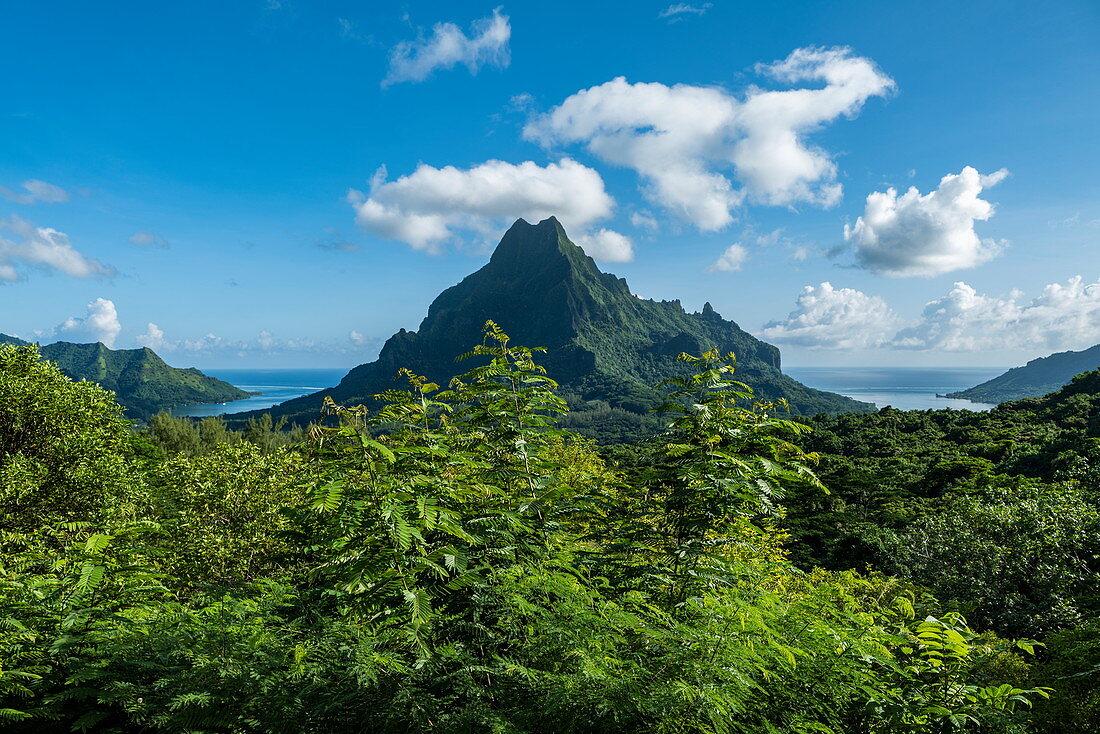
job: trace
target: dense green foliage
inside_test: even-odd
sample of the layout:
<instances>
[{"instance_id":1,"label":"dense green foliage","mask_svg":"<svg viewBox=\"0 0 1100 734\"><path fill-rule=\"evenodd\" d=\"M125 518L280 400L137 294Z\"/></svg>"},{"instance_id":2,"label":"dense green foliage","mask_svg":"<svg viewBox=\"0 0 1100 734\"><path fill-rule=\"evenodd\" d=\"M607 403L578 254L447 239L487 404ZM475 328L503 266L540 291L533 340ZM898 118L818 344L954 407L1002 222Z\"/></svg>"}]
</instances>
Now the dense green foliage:
<instances>
[{"instance_id":1,"label":"dense green foliage","mask_svg":"<svg viewBox=\"0 0 1100 734\"><path fill-rule=\"evenodd\" d=\"M1046 397L1003 404L990 412L881 410L875 416L817 417L800 445L822 455L817 474L831 490L830 495L798 490L787 498L790 555L803 568L823 567L834 570L874 568L931 589L946 604L965 613L973 626L1005 636L1033 636L1046 642L1033 678L1063 686L1058 702L1040 706L1036 718L1051 724L1051 731L1095 731L1100 691L1100 595L1097 584L1100 560L1100 371L1080 375L1062 390Z\"/></svg>"},{"instance_id":2,"label":"dense green foliage","mask_svg":"<svg viewBox=\"0 0 1100 734\"><path fill-rule=\"evenodd\" d=\"M681 371L667 382L666 428L623 470L604 462L591 441L561 430L558 419L569 407L536 360L537 351L518 347L490 322L483 343L465 356L474 366L443 388L406 370L404 387L379 395L379 410L325 403L337 424L313 428L295 445L278 445L272 424L253 424L251 437L233 435L214 421L190 434L174 419L159 417L145 432L132 433L107 394L91 383L71 383L30 348L0 347L0 505L11 519L0 530L0 712L6 731L339 732L1022 732L1034 730L1032 705L1049 695L1038 669L1065 678L1095 660L1088 627L1065 629L1057 653L1035 668L1032 642L972 630L961 616L909 581L854 570L802 569L787 560L785 502L824 494L805 425L783 417L783 405L754 400L748 386L732 381L732 360L715 351L680 358ZM1080 675L1052 692L1096 705L1092 687ZM97 491L65 497L84 477L102 474Z\"/></svg>"},{"instance_id":3,"label":"dense green foliage","mask_svg":"<svg viewBox=\"0 0 1100 734\"><path fill-rule=\"evenodd\" d=\"M90 382L72 383L53 363L41 363L34 347L13 348L0 346L0 477L0 533L31 531L40 526L80 520L102 521L128 504L131 487L128 465L131 456L128 425L121 418L122 411L109 394Z\"/></svg>"},{"instance_id":4,"label":"dense green foliage","mask_svg":"<svg viewBox=\"0 0 1100 734\"><path fill-rule=\"evenodd\" d=\"M1070 383L1074 376L1100 368L1100 345L1081 351L1067 351L1032 360L1022 367L1012 368L1003 374L972 388L951 394L946 397L963 398L977 402L996 403L1042 396L1056 391Z\"/></svg>"},{"instance_id":5,"label":"dense green foliage","mask_svg":"<svg viewBox=\"0 0 1100 734\"><path fill-rule=\"evenodd\" d=\"M143 437L149 441L150 448L170 454L181 453L188 456L199 456L213 451L222 446L248 442L265 451L269 451L301 443L306 435L306 430L298 426L289 426L283 421L274 422L269 414L265 414L244 424L239 430L230 429L221 416L207 417L200 420L176 417L166 413L157 413L146 422Z\"/></svg>"},{"instance_id":6,"label":"dense green foliage","mask_svg":"<svg viewBox=\"0 0 1100 734\"><path fill-rule=\"evenodd\" d=\"M679 301L655 301L633 296L625 280L600 271L582 249L570 241L558 221L551 217L534 226L520 219L506 232L487 265L437 296L416 333L402 330L388 339L376 361L356 367L334 388L292 400L270 410L274 416L305 424L315 419L326 396L340 403L372 403L373 395L399 386L394 377L400 368L409 368L443 385L460 370L451 358L477 339L485 320L496 319L519 341L549 347L544 366L560 386L560 393L572 409L562 425L604 443L614 443L657 431L661 424L647 412L661 404L663 397L654 386L667 376L684 373L676 358L679 353L699 353L712 347L737 354L739 375L762 400L786 399L795 415L873 411L871 404L807 387L780 372L780 350L749 335L734 322L725 320L707 304L700 313L686 313ZM257 416L245 413L239 420Z\"/></svg>"}]
</instances>

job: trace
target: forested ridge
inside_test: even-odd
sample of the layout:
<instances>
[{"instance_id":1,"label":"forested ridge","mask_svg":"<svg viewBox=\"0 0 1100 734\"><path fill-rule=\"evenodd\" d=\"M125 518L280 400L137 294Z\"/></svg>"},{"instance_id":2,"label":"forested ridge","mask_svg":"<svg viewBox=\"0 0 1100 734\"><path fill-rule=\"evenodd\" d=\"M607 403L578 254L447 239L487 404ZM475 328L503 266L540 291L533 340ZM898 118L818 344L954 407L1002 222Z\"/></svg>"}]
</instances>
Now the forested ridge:
<instances>
[{"instance_id":1,"label":"forested ridge","mask_svg":"<svg viewBox=\"0 0 1100 734\"><path fill-rule=\"evenodd\" d=\"M680 354L677 374L662 384L661 433L642 441L605 447L560 428L570 406L538 364L552 355L519 347L492 323L460 364L467 371L442 386L408 371L369 406L324 402L328 422L288 431L266 416L234 431L217 419L192 422L161 415L135 427L108 393L93 383L71 381L31 346L0 346L0 718L4 732L340 732L1090 732L1100 719L1100 629L1096 583L1100 551L1100 372L1084 375L1054 396L1004 405L988 413L917 411L793 419L783 402L762 399L738 379L732 354Z\"/></svg>"},{"instance_id":2,"label":"forested ridge","mask_svg":"<svg viewBox=\"0 0 1100 734\"><path fill-rule=\"evenodd\" d=\"M177 368L169 365L147 346L139 349L111 349L101 343L76 343L60 341L41 346L40 351L43 357L56 363L65 374L75 380L90 380L113 392L129 418L145 420L159 412L181 406L234 401L249 397L249 393L221 380L209 376L194 368ZM27 345L26 341L0 333L0 344Z\"/></svg>"},{"instance_id":3,"label":"forested ridge","mask_svg":"<svg viewBox=\"0 0 1100 734\"><path fill-rule=\"evenodd\" d=\"M946 396L967 399L978 402L996 403L1033 397L1039 397L1058 390L1070 382L1074 376L1100 368L1100 344L1085 350L1060 352L1031 360L1024 366L1013 368L998 376L981 384Z\"/></svg>"}]
</instances>

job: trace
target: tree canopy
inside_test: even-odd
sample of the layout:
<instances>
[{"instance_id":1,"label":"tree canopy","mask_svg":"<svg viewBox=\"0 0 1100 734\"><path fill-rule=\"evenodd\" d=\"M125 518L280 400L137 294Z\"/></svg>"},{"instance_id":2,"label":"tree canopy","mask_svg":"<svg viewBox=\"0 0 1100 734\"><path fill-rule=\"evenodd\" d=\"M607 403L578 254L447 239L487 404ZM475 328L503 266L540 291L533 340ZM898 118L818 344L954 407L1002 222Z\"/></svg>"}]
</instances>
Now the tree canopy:
<instances>
[{"instance_id":1,"label":"tree canopy","mask_svg":"<svg viewBox=\"0 0 1100 734\"><path fill-rule=\"evenodd\" d=\"M644 443L608 449L561 428L569 405L540 365L542 351L517 345L492 321L464 359L466 371L442 386L405 369L402 386L379 394L373 407L325 403L331 421L288 435L269 422L239 434L214 421L196 426L163 415L143 430L132 429L108 394L90 383L71 383L31 347L0 346L0 712L6 731L367 732L979 732L1086 731L1096 706L1094 596L1096 511L1089 431L1093 392L1067 405L1033 404L1027 421L994 414L988 426L957 415L897 413L798 422L738 381L732 356L714 350L678 358L683 369L664 383L663 432ZM1044 471L1035 457L1053 454L1057 466Z\"/></svg>"}]
</instances>

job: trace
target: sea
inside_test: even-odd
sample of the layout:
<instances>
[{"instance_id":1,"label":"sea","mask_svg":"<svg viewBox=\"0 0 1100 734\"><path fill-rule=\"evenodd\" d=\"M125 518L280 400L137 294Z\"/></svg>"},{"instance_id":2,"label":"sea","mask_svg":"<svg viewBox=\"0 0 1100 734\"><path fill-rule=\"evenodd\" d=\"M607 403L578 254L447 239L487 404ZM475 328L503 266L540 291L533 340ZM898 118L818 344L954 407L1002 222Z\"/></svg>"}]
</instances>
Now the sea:
<instances>
[{"instance_id":1,"label":"sea","mask_svg":"<svg viewBox=\"0 0 1100 734\"><path fill-rule=\"evenodd\" d=\"M1006 368L872 367L805 367L786 367L785 372L797 380L811 387L841 394L882 407L891 406L898 409L913 410L952 408L980 411L989 410L994 405L936 396L975 386L1004 372ZM173 412L177 416L205 417L267 408L291 399L336 385L348 371L343 368L323 369L207 369L204 373L228 382L246 391L260 393L247 399L225 403L176 408Z\"/></svg>"},{"instance_id":2,"label":"sea","mask_svg":"<svg viewBox=\"0 0 1100 734\"><path fill-rule=\"evenodd\" d=\"M994 405L938 396L975 386L1003 373L1008 368L979 367L788 367L783 370L793 378L811 387L841 394L859 400L873 403L880 409L887 406L904 410L918 410L950 408L983 411L991 409Z\"/></svg>"},{"instance_id":3,"label":"sea","mask_svg":"<svg viewBox=\"0 0 1100 734\"><path fill-rule=\"evenodd\" d=\"M259 394L246 399L224 403L178 407L171 412L176 416L195 417L208 417L232 413L269 408L285 401L334 386L347 374L348 368L287 369L236 369L203 369L205 374L225 381L243 390Z\"/></svg>"}]
</instances>

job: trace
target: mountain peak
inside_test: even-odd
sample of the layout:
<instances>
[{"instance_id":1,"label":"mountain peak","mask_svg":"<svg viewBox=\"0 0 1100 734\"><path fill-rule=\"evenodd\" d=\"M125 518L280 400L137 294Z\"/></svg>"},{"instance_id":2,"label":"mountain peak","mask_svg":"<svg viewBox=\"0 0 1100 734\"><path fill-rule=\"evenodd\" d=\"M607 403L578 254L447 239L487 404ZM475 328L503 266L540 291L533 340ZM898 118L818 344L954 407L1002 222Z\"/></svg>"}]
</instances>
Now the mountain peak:
<instances>
[{"instance_id":1,"label":"mountain peak","mask_svg":"<svg viewBox=\"0 0 1100 734\"><path fill-rule=\"evenodd\" d=\"M496 265L502 265L510 268L530 266L532 261L557 260L564 252L564 246L577 247L569 241L564 229L558 220L552 216L532 225L522 218L516 220L506 232L492 254L490 262Z\"/></svg>"},{"instance_id":2,"label":"mountain peak","mask_svg":"<svg viewBox=\"0 0 1100 734\"><path fill-rule=\"evenodd\" d=\"M370 402L376 394L401 384L395 377L399 368L408 368L442 385L464 368L453 359L480 341L486 319L498 323L517 343L550 349L539 359L574 407L573 421L616 420L612 407L635 415L625 422L656 427L657 421L646 413L664 400L661 390L654 387L661 379L685 371L676 355L714 348L737 354L739 373L765 401L785 397L798 413L866 411L874 406L806 387L780 372L780 351L743 331L735 322L724 320L708 303L702 313L688 314L679 301L654 301L633 296L625 280L601 271L583 249L571 242L560 222L551 216L534 225L520 218L508 229L486 265L441 293L431 304L417 332L401 330L387 340L376 361L355 367L335 388L289 401L269 411L296 421L314 421L324 396L342 402ZM257 413L232 415L234 422L242 422Z\"/></svg>"}]
</instances>

